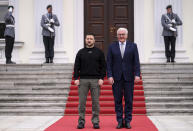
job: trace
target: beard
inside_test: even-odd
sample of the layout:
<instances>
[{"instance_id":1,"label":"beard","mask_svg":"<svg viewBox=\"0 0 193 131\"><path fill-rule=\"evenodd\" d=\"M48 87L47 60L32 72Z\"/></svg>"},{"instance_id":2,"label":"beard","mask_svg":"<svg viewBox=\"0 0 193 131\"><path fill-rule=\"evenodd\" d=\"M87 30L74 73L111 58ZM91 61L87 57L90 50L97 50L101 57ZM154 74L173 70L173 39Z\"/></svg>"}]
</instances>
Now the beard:
<instances>
[{"instance_id":1,"label":"beard","mask_svg":"<svg viewBox=\"0 0 193 131\"><path fill-rule=\"evenodd\" d=\"M94 43L87 43L86 46L87 48L91 48L94 47Z\"/></svg>"}]
</instances>

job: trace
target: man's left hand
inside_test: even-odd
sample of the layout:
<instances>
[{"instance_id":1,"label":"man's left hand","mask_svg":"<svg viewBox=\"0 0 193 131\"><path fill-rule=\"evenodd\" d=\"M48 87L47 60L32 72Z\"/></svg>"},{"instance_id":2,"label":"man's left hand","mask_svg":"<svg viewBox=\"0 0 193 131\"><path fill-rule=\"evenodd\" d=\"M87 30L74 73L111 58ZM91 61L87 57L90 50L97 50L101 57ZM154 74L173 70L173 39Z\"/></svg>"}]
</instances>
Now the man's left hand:
<instances>
[{"instance_id":1,"label":"man's left hand","mask_svg":"<svg viewBox=\"0 0 193 131\"><path fill-rule=\"evenodd\" d=\"M135 76L135 81L139 81L140 79L140 77L139 76Z\"/></svg>"},{"instance_id":2,"label":"man's left hand","mask_svg":"<svg viewBox=\"0 0 193 131\"><path fill-rule=\"evenodd\" d=\"M101 79L100 78L98 82L99 86L102 86L104 81Z\"/></svg>"}]
</instances>

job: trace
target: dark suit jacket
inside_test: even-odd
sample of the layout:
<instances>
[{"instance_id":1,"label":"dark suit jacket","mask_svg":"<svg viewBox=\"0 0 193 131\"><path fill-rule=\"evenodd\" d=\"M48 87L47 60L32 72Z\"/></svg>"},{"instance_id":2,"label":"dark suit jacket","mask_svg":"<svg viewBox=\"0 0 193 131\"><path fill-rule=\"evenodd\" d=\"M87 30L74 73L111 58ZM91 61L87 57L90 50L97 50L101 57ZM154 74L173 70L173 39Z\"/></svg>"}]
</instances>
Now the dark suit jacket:
<instances>
[{"instance_id":1,"label":"dark suit jacket","mask_svg":"<svg viewBox=\"0 0 193 131\"><path fill-rule=\"evenodd\" d=\"M123 74L125 80L128 81L133 81L135 76L140 76L140 65L138 52L137 45L134 43L128 42L127 40L124 55L124 56L122 59L119 44L119 42L118 41L112 44L111 44L108 50L107 59L107 77L113 77L115 81L116 80L120 80Z\"/></svg>"}]
</instances>

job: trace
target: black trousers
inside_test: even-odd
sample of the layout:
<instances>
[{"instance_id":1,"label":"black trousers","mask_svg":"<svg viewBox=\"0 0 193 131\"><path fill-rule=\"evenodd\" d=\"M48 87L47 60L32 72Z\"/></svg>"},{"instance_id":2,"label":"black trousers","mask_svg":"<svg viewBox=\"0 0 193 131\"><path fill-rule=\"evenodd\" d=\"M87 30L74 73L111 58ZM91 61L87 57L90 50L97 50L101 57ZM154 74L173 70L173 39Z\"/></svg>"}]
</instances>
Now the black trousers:
<instances>
[{"instance_id":1,"label":"black trousers","mask_svg":"<svg viewBox=\"0 0 193 131\"><path fill-rule=\"evenodd\" d=\"M176 38L175 36L164 36L165 48L165 54L167 59L170 59L170 57L173 61L175 57L175 52Z\"/></svg>"},{"instance_id":2,"label":"black trousers","mask_svg":"<svg viewBox=\"0 0 193 131\"><path fill-rule=\"evenodd\" d=\"M47 36L43 36L43 40L45 49L45 58L49 58L53 59L54 57L54 45L55 37L53 36L51 37Z\"/></svg>"},{"instance_id":3,"label":"black trousers","mask_svg":"<svg viewBox=\"0 0 193 131\"><path fill-rule=\"evenodd\" d=\"M14 38L10 36L5 36L5 44L6 42L5 49L5 54L6 60L10 60L12 56L12 53L14 44L15 38Z\"/></svg>"},{"instance_id":4,"label":"black trousers","mask_svg":"<svg viewBox=\"0 0 193 131\"><path fill-rule=\"evenodd\" d=\"M123 75L121 79L122 80L116 81L115 79L114 83L112 87L113 87L113 92L115 105L115 109L117 122L121 122L125 121L125 123L130 123L132 119L133 102L133 93L134 85L134 81L125 81ZM124 115L125 113L125 117L123 120L123 103L122 101L124 95L125 104L125 108Z\"/></svg>"}]
</instances>

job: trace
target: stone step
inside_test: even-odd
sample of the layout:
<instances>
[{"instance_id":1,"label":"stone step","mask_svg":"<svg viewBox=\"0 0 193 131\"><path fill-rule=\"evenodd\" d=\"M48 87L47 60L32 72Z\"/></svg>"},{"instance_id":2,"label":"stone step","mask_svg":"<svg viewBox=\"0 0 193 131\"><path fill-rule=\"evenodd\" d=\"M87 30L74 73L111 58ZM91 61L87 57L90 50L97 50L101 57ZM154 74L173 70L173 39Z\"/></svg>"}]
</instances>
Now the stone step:
<instances>
[{"instance_id":1,"label":"stone step","mask_svg":"<svg viewBox=\"0 0 193 131\"><path fill-rule=\"evenodd\" d=\"M172 66L160 67L148 66L150 67L145 66L147 67L141 66L140 70L141 69L142 71L149 70L193 70L193 66L192 68L193 65L189 66L182 66L174 67Z\"/></svg>"},{"instance_id":2,"label":"stone step","mask_svg":"<svg viewBox=\"0 0 193 131\"><path fill-rule=\"evenodd\" d=\"M56 85L67 84L71 84L71 80L70 79L66 79L62 80L52 79L54 80L48 80L50 81L44 80L40 80L34 81L36 80L26 81L18 81L8 82L10 81L2 82L0 80L0 85L4 86L8 85L7 86L15 85L14 86L18 85L17 86L21 85L19 86L26 85L30 85L34 86L39 85L51 85L49 86L54 85L55 86Z\"/></svg>"},{"instance_id":3,"label":"stone step","mask_svg":"<svg viewBox=\"0 0 193 131\"><path fill-rule=\"evenodd\" d=\"M166 67L192 67L193 65L193 63L141 63L141 67L157 67L161 68Z\"/></svg>"},{"instance_id":4,"label":"stone step","mask_svg":"<svg viewBox=\"0 0 193 131\"><path fill-rule=\"evenodd\" d=\"M17 68L21 69L26 68L39 68L37 69L42 68L44 69L49 68L47 69L54 68L73 68L73 64L69 64L68 63L64 64L20 64L10 65L4 64L0 64L0 69L5 68L9 69L10 68Z\"/></svg>"},{"instance_id":5,"label":"stone step","mask_svg":"<svg viewBox=\"0 0 193 131\"><path fill-rule=\"evenodd\" d=\"M34 97L32 96L37 97L42 97L40 96L47 97L56 97L54 96L63 97L67 97L68 95L68 93L64 94L66 93L58 93L52 94L50 93L48 94L49 93L45 94L38 93L40 94L36 93L38 94L30 93L25 94L19 93L15 93L17 94L2 94L4 95L0 94L0 95L4 97L12 97L10 96L19 97L19 96L26 97Z\"/></svg>"},{"instance_id":6,"label":"stone step","mask_svg":"<svg viewBox=\"0 0 193 131\"><path fill-rule=\"evenodd\" d=\"M20 96L14 96L6 97L0 96L0 103L65 103L65 102L67 99L67 97L61 96L57 96L47 97L43 96L45 97L41 96L40 97L34 96L30 97Z\"/></svg>"},{"instance_id":7,"label":"stone step","mask_svg":"<svg viewBox=\"0 0 193 131\"><path fill-rule=\"evenodd\" d=\"M142 72L141 70L142 74L180 74L183 73L181 74L188 73L186 74L191 73L192 75L193 71L193 70L142 70Z\"/></svg>"},{"instance_id":8,"label":"stone step","mask_svg":"<svg viewBox=\"0 0 193 131\"><path fill-rule=\"evenodd\" d=\"M44 90L40 89L18 89L4 90L0 90L0 95L3 94L5 93L3 92L11 92L12 93L13 92L18 93L29 92L33 92L31 93L36 92L41 92L39 93L46 92L54 92L52 93L61 92L69 92L69 88L61 88L59 89L42 89ZM1 93L2 92L4 93Z\"/></svg>"},{"instance_id":9,"label":"stone step","mask_svg":"<svg viewBox=\"0 0 193 131\"><path fill-rule=\"evenodd\" d=\"M70 85L65 84L62 86L0 86L0 91L3 90L8 90L6 91L11 90L58 90L69 89L70 87Z\"/></svg>"},{"instance_id":10,"label":"stone step","mask_svg":"<svg viewBox=\"0 0 193 131\"><path fill-rule=\"evenodd\" d=\"M27 79L25 80L32 79L52 79L50 78L55 79L71 79L72 77L72 75L70 74L54 74L46 75L48 74L44 75L32 75L34 74L28 75L20 75L16 74L18 75L1 75L0 79L1 81L4 80L10 80L10 81L14 80Z\"/></svg>"},{"instance_id":11,"label":"stone step","mask_svg":"<svg viewBox=\"0 0 193 131\"><path fill-rule=\"evenodd\" d=\"M184 87L180 86L165 86L167 87L161 86L155 86L151 85L153 86L145 86L144 89L146 91L193 91L193 87L191 86L182 86Z\"/></svg>"},{"instance_id":12,"label":"stone step","mask_svg":"<svg viewBox=\"0 0 193 131\"><path fill-rule=\"evenodd\" d=\"M145 79L143 80L148 79L164 79L162 80L171 79L186 79L191 78L192 79L193 78L193 74L160 74L162 75L158 74L160 75L153 74L155 75L149 74L148 75L144 74L142 77L142 79Z\"/></svg>"},{"instance_id":13,"label":"stone step","mask_svg":"<svg viewBox=\"0 0 193 131\"><path fill-rule=\"evenodd\" d=\"M63 109L63 110L65 109L65 105L67 104L64 103L0 103L1 110L2 109L14 109L12 108L17 109L49 109L47 108L52 109Z\"/></svg>"},{"instance_id":14,"label":"stone step","mask_svg":"<svg viewBox=\"0 0 193 131\"><path fill-rule=\"evenodd\" d=\"M15 79L13 80L12 78L11 82L9 79L1 80L0 79L0 84L2 82L3 83L7 83L5 82L9 83L13 83L15 85L20 84L24 85L22 84L32 84L37 83L35 84L39 83L38 84L46 83L44 84L49 83L53 84L56 83L70 83L71 81L71 79L60 79L54 78L56 79L51 78L45 79L40 79L36 78L38 79Z\"/></svg>"},{"instance_id":15,"label":"stone step","mask_svg":"<svg viewBox=\"0 0 193 131\"><path fill-rule=\"evenodd\" d=\"M173 96L147 96L145 97L146 103L153 103L154 102L161 103L165 102L164 103L172 102L183 103L188 102L192 102L193 104L193 96L177 96L179 97Z\"/></svg>"},{"instance_id":16,"label":"stone step","mask_svg":"<svg viewBox=\"0 0 193 131\"><path fill-rule=\"evenodd\" d=\"M159 103L155 102L157 103L146 103L146 109L193 109L193 102L192 102L186 103L188 102L184 103L178 103L180 102L172 103Z\"/></svg>"},{"instance_id":17,"label":"stone step","mask_svg":"<svg viewBox=\"0 0 193 131\"><path fill-rule=\"evenodd\" d=\"M64 90L63 91L59 90L54 90L56 91L50 90L47 91L43 90L9 90L9 92L7 91L2 91L1 90L0 95L27 95L31 94L38 95L44 95L51 94L56 95L59 94L57 95L61 94L65 94L63 95L68 94L68 91Z\"/></svg>"},{"instance_id":18,"label":"stone step","mask_svg":"<svg viewBox=\"0 0 193 131\"><path fill-rule=\"evenodd\" d=\"M64 115L65 105L66 101L68 97L69 89L71 83L73 68L73 64L25 64L20 64L22 65L16 64L18 65L0 65L0 115Z\"/></svg>"},{"instance_id":19,"label":"stone step","mask_svg":"<svg viewBox=\"0 0 193 131\"><path fill-rule=\"evenodd\" d=\"M32 66L32 67L39 66L50 67L55 66L53 67L60 66L72 66L75 64L71 63L61 63L47 64L29 64L25 63L27 64L23 63L25 64L0 64L0 67L6 67L4 66L9 67L25 67L23 66L27 67Z\"/></svg>"},{"instance_id":20,"label":"stone step","mask_svg":"<svg viewBox=\"0 0 193 131\"><path fill-rule=\"evenodd\" d=\"M162 64L158 63L156 64L142 64L141 67L142 76L144 89L145 91L145 96L147 115L193 115L193 67L193 63L186 63L188 64L183 63L167 64L169 63Z\"/></svg>"},{"instance_id":21,"label":"stone step","mask_svg":"<svg viewBox=\"0 0 193 131\"><path fill-rule=\"evenodd\" d=\"M193 95L193 91L146 91L144 92L145 96L193 96L192 93Z\"/></svg>"},{"instance_id":22,"label":"stone step","mask_svg":"<svg viewBox=\"0 0 193 131\"><path fill-rule=\"evenodd\" d=\"M147 80L143 80L143 85L144 87L149 86L192 86L193 85L193 81L179 81L181 82L177 81L177 82L165 80L153 81Z\"/></svg>"},{"instance_id":23,"label":"stone step","mask_svg":"<svg viewBox=\"0 0 193 131\"><path fill-rule=\"evenodd\" d=\"M49 109L0 109L0 116L9 116L7 115L14 116L12 115L20 116L25 115L29 116L32 115L45 116L43 115L48 116L48 115L51 116L63 116L64 114L64 109L51 109L47 108Z\"/></svg>"},{"instance_id":24,"label":"stone step","mask_svg":"<svg viewBox=\"0 0 193 131\"><path fill-rule=\"evenodd\" d=\"M62 70L68 71L69 70L73 70L73 67L53 67L45 68L39 67L41 68L27 67L20 67L22 68L12 67L10 68L8 67L4 68L1 68L1 72L5 72L18 71L48 71L55 70L53 71Z\"/></svg>"},{"instance_id":25,"label":"stone step","mask_svg":"<svg viewBox=\"0 0 193 131\"><path fill-rule=\"evenodd\" d=\"M59 70L61 69L56 70L50 69L51 70L46 70L32 71L29 70L23 71L18 70L14 71L6 72L8 71L2 71L1 70L0 75L17 75L15 74L21 75L26 74L24 75L36 74L40 75L41 74L62 74L60 73L67 74L72 74L72 70Z\"/></svg>"},{"instance_id":26,"label":"stone step","mask_svg":"<svg viewBox=\"0 0 193 131\"><path fill-rule=\"evenodd\" d=\"M143 79L144 84L146 82L163 83L192 83L193 85L193 78L167 78L163 79L155 78L153 79Z\"/></svg>"},{"instance_id":27,"label":"stone step","mask_svg":"<svg viewBox=\"0 0 193 131\"><path fill-rule=\"evenodd\" d=\"M58 89L63 87L65 88L69 88L70 86L70 84L68 83L58 83L60 84L56 83L49 83L51 84L47 83L49 84L41 83L37 83L31 84L33 83L23 84L17 84L19 83L15 84L14 83L6 84L5 83L2 85L0 85L0 89L3 89L1 90L8 88L6 89L15 88L21 89L28 88L33 89L31 88L38 89L40 88L44 89L48 88L52 89L57 88L55 89L59 88Z\"/></svg>"},{"instance_id":28,"label":"stone step","mask_svg":"<svg viewBox=\"0 0 193 131\"><path fill-rule=\"evenodd\" d=\"M193 109L179 109L175 108L177 109L147 109L146 112L147 110L147 115L151 116L152 115L158 115L156 116L165 115L193 115Z\"/></svg>"}]
</instances>

